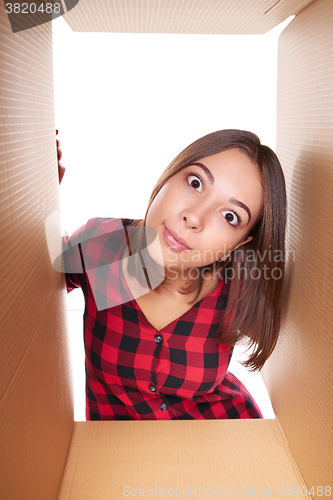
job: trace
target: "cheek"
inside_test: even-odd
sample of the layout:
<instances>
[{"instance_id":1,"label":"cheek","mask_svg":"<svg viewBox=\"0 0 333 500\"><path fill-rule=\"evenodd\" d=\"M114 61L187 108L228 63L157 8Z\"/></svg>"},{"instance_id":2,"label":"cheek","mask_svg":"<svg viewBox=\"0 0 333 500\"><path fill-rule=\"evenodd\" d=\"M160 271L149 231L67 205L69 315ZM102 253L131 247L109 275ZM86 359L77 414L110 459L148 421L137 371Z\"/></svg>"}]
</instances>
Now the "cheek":
<instances>
[{"instance_id":1,"label":"cheek","mask_svg":"<svg viewBox=\"0 0 333 500\"><path fill-rule=\"evenodd\" d=\"M224 260L226 257L234 248L239 242L241 238L240 234L233 233L234 230L230 228L225 228L217 224L213 228L209 235L207 235L205 247L208 251L204 255L208 257L204 260L210 260L210 264L220 259Z\"/></svg>"},{"instance_id":2,"label":"cheek","mask_svg":"<svg viewBox=\"0 0 333 500\"><path fill-rule=\"evenodd\" d=\"M151 205L148 212L147 217L147 225L158 219L158 216L162 209L163 205L163 197L158 195L157 195Z\"/></svg>"},{"instance_id":3,"label":"cheek","mask_svg":"<svg viewBox=\"0 0 333 500\"><path fill-rule=\"evenodd\" d=\"M161 217L164 218L168 216L176 205L177 196L174 190L167 189L165 185L166 190L163 187L155 198L149 210L147 218L147 222L153 219L155 220Z\"/></svg>"}]
</instances>

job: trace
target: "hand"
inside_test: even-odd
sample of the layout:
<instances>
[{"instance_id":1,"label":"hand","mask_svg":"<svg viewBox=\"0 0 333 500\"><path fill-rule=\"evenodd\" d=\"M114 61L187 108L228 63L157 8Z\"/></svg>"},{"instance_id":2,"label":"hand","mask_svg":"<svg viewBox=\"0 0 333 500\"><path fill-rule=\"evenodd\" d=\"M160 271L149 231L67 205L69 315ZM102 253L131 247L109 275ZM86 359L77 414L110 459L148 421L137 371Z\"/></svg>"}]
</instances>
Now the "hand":
<instances>
[{"instance_id":1,"label":"hand","mask_svg":"<svg viewBox=\"0 0 333 500\"><path fill-rule=\"evenodd\" d=\"M63 178L65 172L65 168L61 165L60 161L62 158L62 152L60 148L61 143L60 141L56 139L57 153L58 170L59 182L59 186ZM58 135L58 130L56 130L56 135Z\"/></svg>"}]
</instances>

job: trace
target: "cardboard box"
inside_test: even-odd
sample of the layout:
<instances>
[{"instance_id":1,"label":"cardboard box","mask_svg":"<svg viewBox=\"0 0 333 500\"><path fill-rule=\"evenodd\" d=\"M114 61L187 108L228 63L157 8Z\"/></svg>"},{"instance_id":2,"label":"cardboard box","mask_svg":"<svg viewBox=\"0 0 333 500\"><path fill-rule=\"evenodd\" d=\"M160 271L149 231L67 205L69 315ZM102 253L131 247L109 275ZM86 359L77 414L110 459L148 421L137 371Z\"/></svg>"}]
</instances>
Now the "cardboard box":
<instances>
[{"instance_id":1,"label":"cardboard box","mask_svg":"<svg viewBox=\"0 0 333 500\"><path fill-rule=\"evenodd\" d=\"M237 1L201 1L137 2L126 0L119 2L81 0L65 17L72 29L82 31L154 31L158 25L161 32L248 34L264 33L291 15L297 15L281 35L279 44L277 150L286 175L289 199L288 248L295 250L295 259L289 262L288 314L277 347L262 371L276 415L276 420L74 422L68 357L64 277L52 269L47 248L44 224L47 217L59 208L57 172L55 166L55 135L51 22L13 35L5 10L5 2L0 4L1 78L1 328L1 448L0 497L5 500L85 500L119 499L128 496L230 497L234 496L279 497L330 497L333 483L332 388L332 308L333 129L332 107L333 11L331 0ZM204 9L204 20L199 13Z\"/></svg>"}]
</instances>

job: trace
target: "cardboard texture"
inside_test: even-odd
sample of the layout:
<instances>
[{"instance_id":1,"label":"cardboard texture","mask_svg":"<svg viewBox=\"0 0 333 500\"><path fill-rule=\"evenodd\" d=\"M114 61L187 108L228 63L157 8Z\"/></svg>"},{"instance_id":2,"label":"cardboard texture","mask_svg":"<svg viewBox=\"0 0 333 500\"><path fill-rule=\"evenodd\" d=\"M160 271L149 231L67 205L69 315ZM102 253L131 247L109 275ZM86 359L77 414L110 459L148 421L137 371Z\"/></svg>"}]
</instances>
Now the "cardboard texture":
<instances>
[{"instance_id":1,"label":"cardboard texture","mask_svg":"<svg viewBox=\"0 0 333 500\"><path fill-rule=\"evenodd\" d=\"M233 1L227 0L195 0L178 2L180 0L160 0L152 2L139 2L131 0L111 2L107 0L80 0L76 7L63 16L73 31L92 32L114 32L190 34L230 34L235 35L264 34L290 16L297 14L313 0L258 0L254 1L242 0Z\"/></svg>"},{"instance_id":2,"label":"cardboard texture","mask_svg":"<svg viewBox=\"0 0 333 500\"><path fill-rule=\"evenodd\" d=\"M331 483L333 475L332 459L333 437L330 418L333 383L332 371L333 365L333 310L332 305L333 289L332 254L333 174L333 135L332 116L333 102L332 83L333 37L333 6L330 0L314 2L291 22L279 37L278 79L277 151L285 172L289 205L289 220L287 249L294 252L295 258L289 258L288 265L290 280L287 321L282 329L279 342L275 351L264 367L263 376L272 401L272 405L294 456L308 484Z\"/></svg>"},{"instance_id":3,"label":"cardboard texture","mask_svg":"<svg viewBox=\"0 0 333 500\"><path fill-rule=\"evenodd\" d=\"M222 496L225 489L225 496L231 496L230 491L234 489L243 497L240 490L244 490L244 496L262 496L262 489L278 493L282 478L285 485L292 485L299 495L303 484L291 459L286 450L284 439L274 420L246 420L198 421L159 421L127 422L76 422L68 460L58 500L88 500L95 497L101 500L125 497L128 490L143 490L140 496L147 496L147 488L152 488L154 493L159 493L159 487L165 488L166 496L183 496L183 487L189 494L191 489L191 498L199 498L204 496ZM215 487L218 495L209 495L209 490L214 491ZM93 462L94 470L90 469Z\"/></svg>"},{"instance_id":4,"label":"cardboard texture","mask_svg":"<svg viewBox=\"0 0 333 500\"><path fill-rule=\"evenodd\" d=\"M63 276L53 271L46 244L44 224L49 214L59 208L57 171L54 162L56 158L51 23L23 32L12 35L3 2L0 2L1 132L0 206L1 214L1 334L0 338L1 366L0 408L1 418L0 432L1 452L0 499L56 499L65 463L73 426L73 408L66 341L67 329L64 315L65 301Z\"/></svg>"},{"instance_id":5,"label":"cardboard texture","mask_svg":"<svg viewBox=\"0 0 333 500\"><path fill-rule=\"evenodd\" d=\"M69 371L65 309L66 295L64 277L52 269L47 247L44 224L48 216L59 208L56 162L51 23L13 34L6 15L4 3L0 3L1 133L0 209L1 213L1 373L1 446L0 497L6 500L105 499L133 496L129 489L143 489L146 497L148 488L165 487L167 493L154 496L170 496L168 489L176 496L255 496L278 498L288 496L310 497L304 486L316 496L331 497L333 464L332 455L332 302L332 166L333 152L332 101L333 13L331 0L263 2L192 1L149 2L81 2L64 17L75 31L122 31L247 34L265 32L292 14L298 14L281 36L279 47L278 90L278 136L277 148L286 176L289 199L288 248L295 251L295 258L289 258L288 313L278 344L263 372L277 418L273 420L136 422L73 422L72 388Z\"/></svg>"}]
</instances>

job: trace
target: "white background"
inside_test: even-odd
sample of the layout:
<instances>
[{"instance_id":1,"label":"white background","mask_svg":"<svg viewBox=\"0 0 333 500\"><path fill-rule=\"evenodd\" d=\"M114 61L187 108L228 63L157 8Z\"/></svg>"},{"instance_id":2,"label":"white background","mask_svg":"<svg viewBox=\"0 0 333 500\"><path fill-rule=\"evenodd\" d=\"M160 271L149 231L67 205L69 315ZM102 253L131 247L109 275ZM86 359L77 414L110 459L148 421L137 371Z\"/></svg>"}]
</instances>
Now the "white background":
<instances>
[{"instance_id":1,"label":"white background","mask_svg":"<svg viewBox=\"0 0 333 500\"><path fill-rule=\"evenodd\" d=\"M63 153L62 164L67 168L60 190L62 229L70 234L92 217L143 218L151 192L160 174L175 156L189 144L203 135L225 128L235 128L249 130L257 134L263 143L275 150L277 51L278 36L292 17L265 35L240 36L91 33L74 33L61 17L53 21L53 40L56 124ZM84 373L84 359L82 333L83 296L79 289L68 294L68 310L69 328L72 345L75 406L75 420L85 420ZM265 418L275 418L269 399L260 375L250 375L238 362L240 348L232 358L230 369L248 388L260 406Z\"/></svg>"}]
</instances>

